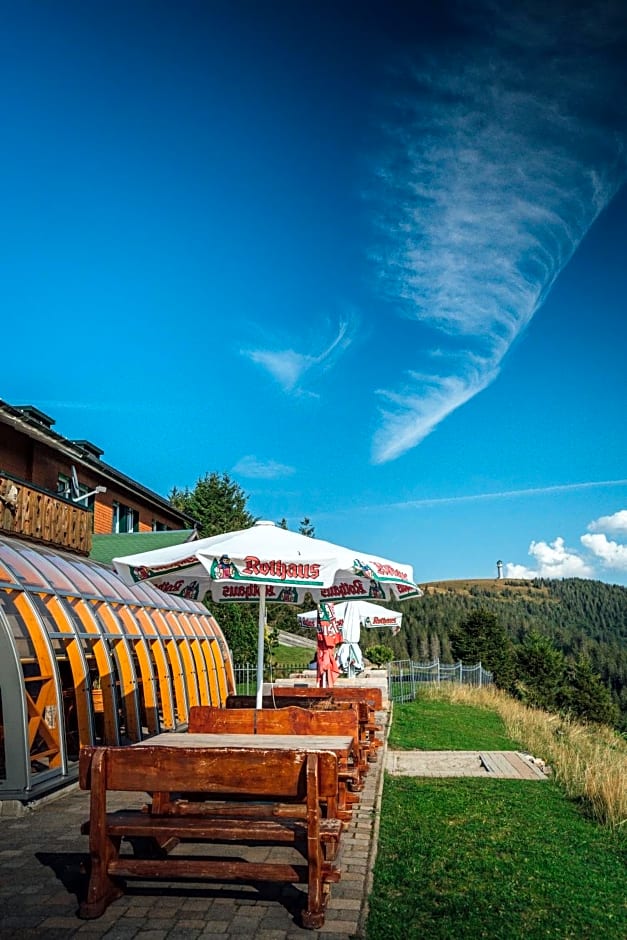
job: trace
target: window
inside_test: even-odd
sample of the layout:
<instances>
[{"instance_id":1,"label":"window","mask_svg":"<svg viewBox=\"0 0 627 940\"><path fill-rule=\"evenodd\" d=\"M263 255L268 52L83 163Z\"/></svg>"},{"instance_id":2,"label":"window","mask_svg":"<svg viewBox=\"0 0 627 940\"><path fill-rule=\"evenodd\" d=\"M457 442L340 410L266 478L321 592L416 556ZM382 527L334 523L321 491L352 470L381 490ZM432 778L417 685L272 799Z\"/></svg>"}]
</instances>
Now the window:
<instances>
[{"instance_id":1,"label":"window","mask_svg":"<svg viewBox=\"0 0 627 940\"><path fill-rule=\"evenodd\" d=\"M66 474L58 473L57 491L57 495L58 495L67 499L70 499L71 492L70 479Z\"/></svg>"},{"instance_id":2,"label":"window","mask_svg":"<svg viewBox=\"0 0 627 940\"><path fill-rule=\"evenodd\" d=\"M112 532L120 533L139 532L139 511L118 502L113 502Z\"/></svg>"},{"instance_id":3,"label":"window","mask_svg":"<svg viewBox=\"0 0 627 940\"><path fill-rule=\"evenodd\" d=\"M157 520L153 519L152 522L152 531L170 531L170 527L166 524Z\"/></svg>"}]
</instances>

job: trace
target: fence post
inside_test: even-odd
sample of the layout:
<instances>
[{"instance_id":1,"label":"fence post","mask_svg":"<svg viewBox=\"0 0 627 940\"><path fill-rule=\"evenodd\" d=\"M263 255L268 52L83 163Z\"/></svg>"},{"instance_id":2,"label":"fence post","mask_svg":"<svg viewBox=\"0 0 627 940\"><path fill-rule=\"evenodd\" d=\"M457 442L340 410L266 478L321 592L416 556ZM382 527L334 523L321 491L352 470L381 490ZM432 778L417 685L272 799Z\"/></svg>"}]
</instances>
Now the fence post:
<instances>
[{"instance_id":1,"label":"fence post","mask_svg":"<svg viewBox=\"0 0 627 940\"><path fill-rule=\"evenodd\" d=\"M479 686L481 689L482 685L482 664L480 660L479 662Z\"/></svg>"},{"instance_id":2,"label":"fence post","mask_svg":"<svg viewBox=\"0 0 627 940\"><path fill-rule=\"evenodd\" d=\"M441 680L440 669L440 665L439 656L436 661L437 667L437 681L439 685Z\"/></svg>"},{"instance_id":3,"label":"fence post","mask_svg":"<svg viewBox=\"0 0 627 940\"><path fill-rule=\"evenodd\" d=\"M458 664L459 668L459 681L461 685L463 682L463 664L461 660L460 660Z\"/></svg>"}]
</instances>

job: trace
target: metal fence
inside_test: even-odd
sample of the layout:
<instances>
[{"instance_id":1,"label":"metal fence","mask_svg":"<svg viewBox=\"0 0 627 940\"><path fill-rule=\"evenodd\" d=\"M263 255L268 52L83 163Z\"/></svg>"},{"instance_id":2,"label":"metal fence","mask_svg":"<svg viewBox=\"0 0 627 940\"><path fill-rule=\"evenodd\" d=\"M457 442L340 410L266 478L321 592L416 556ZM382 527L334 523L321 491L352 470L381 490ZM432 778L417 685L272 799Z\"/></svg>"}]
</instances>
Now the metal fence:
<instances>
[{"instance_id":1,"label":"metal fence","mask_svg":"<svg viewBox=\"0 0 627 940\"><path fill-rule=\"evenodd\" d=\"M409 701L415 698L417 689L421 684L430 683L455 682L479 687L491 685L493 681L493 674L483 668L481 662L470 666L464 665L461 661L455 664L442 664L437 659L431 663L417 663L410 660L396 661L387 664L388 686L388 695L391 700L397 702ZM256 693L257 664L247 663L234 665L234 674L237 692L243 695L252 695ZM264 667L264 680L269 683L276 679L287 678L294 674L302 673L304 666L296 664L282 664Z\"/></svg>"},{"instance_id":2,"label":"metal fence","mask_svg":"<svg viewBox=\"0 0 627 940\"><path fill-rule=\"evenodd\" d=\"M431 663L417 663L410 660L395 661L388 664L388 694L391 701L398 702L412 701L416 696L418 687L424 683L431 683L454 682L481 687L493 684L493 674L483 668L481 662L471 666L464 665L461 661L455 664L442 664L437 659Z\"/></svg>"},{"instance_id":3,"label":"metal fence","mask_svg":"<svg viewBox=\"0 0 627 940\"><path fill-rule=\"evenodd\" d=\"M233 665L236 688L238 694L247 695L252 695L256 693L257 673L257 665L253 663L236 663ZM276 664L272 666L264 665L264 681L271 682L277 679L288 678L292 675L302 673L305 668L302 664Z\"/></svg>"}]
</instances>

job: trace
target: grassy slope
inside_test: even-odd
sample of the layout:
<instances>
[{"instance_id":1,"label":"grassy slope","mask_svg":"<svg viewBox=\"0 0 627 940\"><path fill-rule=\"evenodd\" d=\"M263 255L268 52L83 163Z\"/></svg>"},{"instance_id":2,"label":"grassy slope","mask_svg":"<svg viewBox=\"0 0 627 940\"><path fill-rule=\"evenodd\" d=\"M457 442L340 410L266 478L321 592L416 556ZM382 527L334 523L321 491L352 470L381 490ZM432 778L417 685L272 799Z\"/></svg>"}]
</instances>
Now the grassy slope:
<instances>
[{"instance_id":1,"label":"grassy slope","mask_svg":"<svg viewBox=\"0 0 627 940\"><path fill-rule=\"evenodd\" d=\"M534 940L540 938L583 940L598 935L617 940L627 936L625 835L605 829L583 816L578 807L551 782L471 779L400 779L387 776L385 783L379 835L379 845L367 932L368 940L476 938L499 940ZM500 719L486 709L448 703L423 701L395 707L391 746L432 748L461 746L463 750L507 748L507 735Z\"/></svg>"},{"instance_id":2,"label":"grassy slope","mask_svg":"<svg viewBox=\"0 0 627 940\"><path fill-rule=\"evenodd\" d=\"M581 816L553 784L505 780L457 779L386 779L374 884L367 934L368 940L393 940L397 938L491 938L495 940L534 940L538 938L574 938L578 940L599 936L619 940L627 935L627 910L625 906L626 865L617 836Z\"/></svg>"},{"instance_id":3,"label":"grassy slope","mask_svg":"<svg viewBox=\"0 0 627 940\"><path fill-rule=\"evenodd\" d=\"M395 706L393 725L389 737L389 746L393 749L454 750L515 750L520 748L520 744L510 739L505 730L503 722L497 714L486 709L438 700L422 700Z\"/></svg>"}]
</instances>

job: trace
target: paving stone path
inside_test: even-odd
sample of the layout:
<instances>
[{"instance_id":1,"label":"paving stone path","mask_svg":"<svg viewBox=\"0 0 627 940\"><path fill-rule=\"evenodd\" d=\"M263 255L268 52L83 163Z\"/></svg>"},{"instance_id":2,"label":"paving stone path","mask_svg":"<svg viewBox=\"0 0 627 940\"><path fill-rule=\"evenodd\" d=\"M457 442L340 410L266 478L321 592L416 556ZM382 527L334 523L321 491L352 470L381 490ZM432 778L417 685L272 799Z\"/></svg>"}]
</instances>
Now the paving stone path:
<instances>
[{"instance_id":1,"label":"paving stone path","mask_svg":"<svg viewBox=\"0 0 627 940\"><path fill-rule=\"evenodd\" d=\"M54 800L44 801L18 818L0 816L0 938L14 940L61 940L76 936L117 940L225 940L251 938L258 940L292 940L319 935L326 940L352 940L364 936L378 834L378 824L384 769L393 775L507 777L541 780L547 777L528 755L515 752L388 751L385 743L366 778L364 790L343 839L340 860L342 879L332 886L324 927L314 932L300 928L298 918L306 889L297 886L197 883L130 882L126 895L112 904L100 919L82 922L77 916L78 901L86 890L87 838L80 835L80 823L88 817L89 795L75 787ZM385 740L390 715L387 711L376 715ZM128 807L128 795L122 794L111 799L111 808ZM269 853L286 849L261 849Z\"/></svg>"},{"instance_id":2,"label":"paving stone path","mask_svg":"<svg viewBox=\"0 0 627 940\"><path fill-rule=\"evenodd\" d=\"M61 940L76 936L114 940L225 940L251 938L258 940L292 940L319 935L326 940L343 940L363 936L378 830L378 819L386 748L381 746L377 762L371 765L358 806L342 839L340 862L342 880L332 886L324 927L314 932L300 928L298 917L307 888L297 885L192 883L128 882L127 894L112 904L97 920L83 921L77 917L78 899L84 895L87 882L84 868L87 857L87 838L80 835L80 823L88 817L89 794L74 788L52 801L44 802L18 818L0 817L0 939L5 940ZM129 806L128 794L112 795L111 809ZM389 714L384 711L376 716L386 733ZM262 848L266 853L292 850Z\"/></svg>"}]
</instances>

